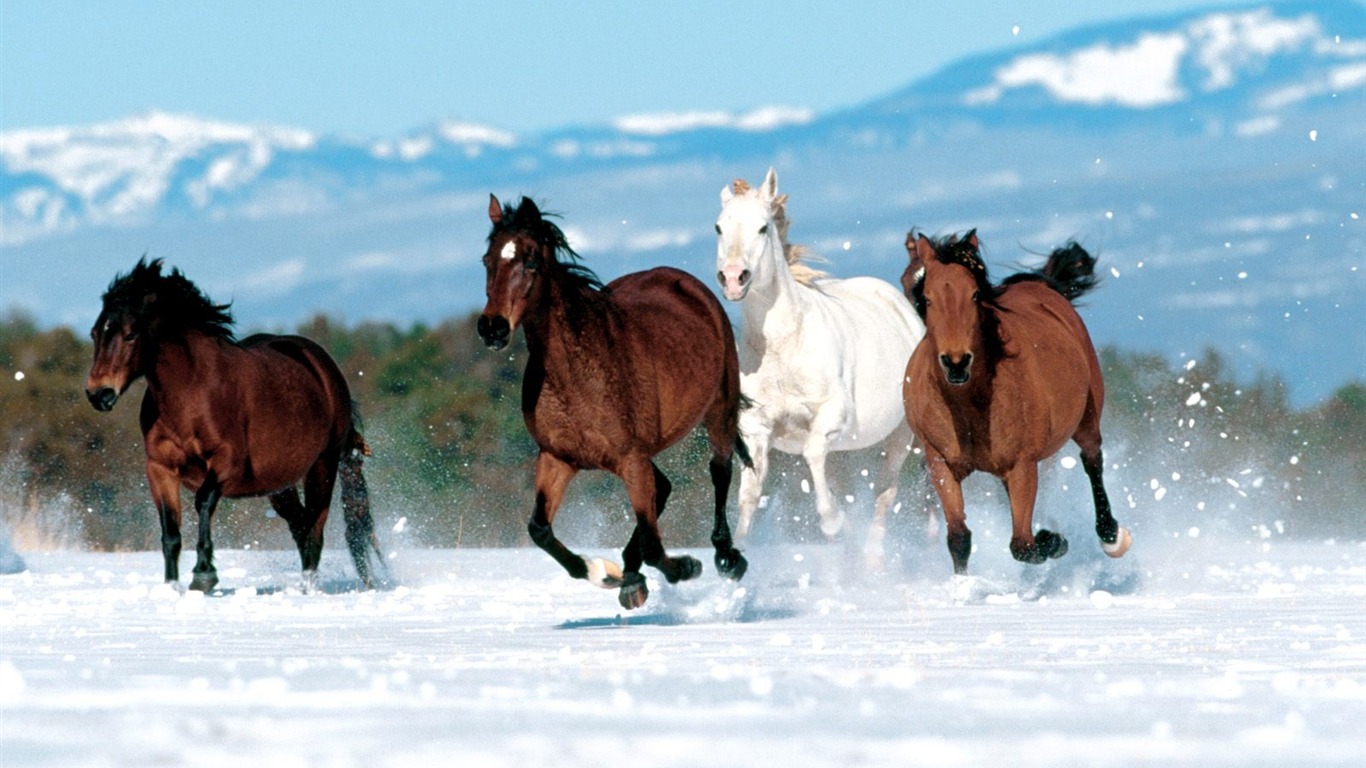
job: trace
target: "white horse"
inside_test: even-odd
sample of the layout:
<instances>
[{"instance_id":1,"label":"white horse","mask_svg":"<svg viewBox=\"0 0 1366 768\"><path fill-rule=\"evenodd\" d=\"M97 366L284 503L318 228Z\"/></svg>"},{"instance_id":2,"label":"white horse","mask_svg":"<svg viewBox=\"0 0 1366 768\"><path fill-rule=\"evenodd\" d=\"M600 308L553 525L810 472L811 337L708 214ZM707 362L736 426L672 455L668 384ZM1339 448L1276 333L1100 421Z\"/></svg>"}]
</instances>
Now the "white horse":
<instances>
[{"instance_id":1,"label":"white horse","mask_svg":"<svg viewBox=\"0 0 1366 768\"><path fill-rule=\"evenodd\" d=\"M741 302L741 329L738 339L742 392L753 404L740 412L740 430L753 455L753 471L741 471L737 536L746 537L761 496L770 448L803 456L809 466L822 532L833 537L845 524L844 512L835 505L824 468L828 452L882 446L882 461L876 483L876 506L865 549L870 558L881 558L886 514L896 497L899 472L912 447L913 435L907 422L901 392L906 363L926 329L902 291L872 276L836 280L801 263L802 249L786 244L786 195L778 196L776 173L771 167L758 190L739 180L721 190L722 209L715 227L718 235L717 276L726 299Z\"/></svg>"}]
</instances>

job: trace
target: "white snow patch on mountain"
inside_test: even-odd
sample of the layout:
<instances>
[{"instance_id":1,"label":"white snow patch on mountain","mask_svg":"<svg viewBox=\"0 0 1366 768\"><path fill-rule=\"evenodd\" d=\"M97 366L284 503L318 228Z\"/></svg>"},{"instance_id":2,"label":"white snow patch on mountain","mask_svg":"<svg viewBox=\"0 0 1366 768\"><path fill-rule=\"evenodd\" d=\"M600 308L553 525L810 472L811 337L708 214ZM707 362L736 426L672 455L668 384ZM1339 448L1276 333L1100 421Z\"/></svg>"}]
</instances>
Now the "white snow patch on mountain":
<instances>
[{"instance_id":1,"label":"white snow patch on mountain","mask_svg":"<svg viewBox=\"0 0 1366 768\"><path fill-rule=\"evenodd\" d=\"M1259 68L1270 56L1309 48L1319 56L1353 57L1362 55L1362 44L1326 36L1319 20L1310 13L1294 18L1278 18L1270 8L1238 13L1213 13L1191 21L1176 31L1143 33L1132 43L1114 45L1100 43L1065 53L1032 53L1016 57L997 69L991 84L965 92L963 102L970 106L995 104L1010 90L1040 85L1059 101L1097 106L1110 105L1142 109L1174 104L1186 100L1189 95L1181 85L1183 66L1199 73L1203 91L1212 92L1236 86L1240 73ZM1336 68L1321 80L1266 96L1263 107L1270 108L1328 91L1356 87L1366 78L1358 64Z\"/></svg>"},{"instance_id":2,"label":"white snow patch on mountain","mask_svg":"<svg viewBox=\"0 0 1366 768\"><path fill-rule=\"evenodd\" d=\"M616 128L625 133L657 136L709 128L728 128L755 132L771 130L788 125L809 123L814 117L814 111L804 108L777 106L768 106L738 115L725 111L697 111L633 115L620 118L613 123Z\"/></svg>"}]
</instances>

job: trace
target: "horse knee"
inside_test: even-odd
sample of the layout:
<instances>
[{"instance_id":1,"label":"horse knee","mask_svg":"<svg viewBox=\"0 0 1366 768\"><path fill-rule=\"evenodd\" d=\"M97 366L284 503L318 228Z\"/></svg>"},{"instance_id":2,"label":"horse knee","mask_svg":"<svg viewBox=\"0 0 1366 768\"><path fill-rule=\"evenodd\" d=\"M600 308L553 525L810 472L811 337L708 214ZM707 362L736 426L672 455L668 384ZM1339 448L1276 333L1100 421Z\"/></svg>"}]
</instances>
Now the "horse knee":
<instances>
[{"instance_id":1,"label":"horse knee","mask_svg":"<svg viewBox=\"0 0 1366 768\"><path fill-rule=\"evenodd\" d=\"M550 524L538 522L534 517L528 523L528 532L531 539L539 548L546 549L555 541L553 530Z\"/></svg>"}]
</instances>

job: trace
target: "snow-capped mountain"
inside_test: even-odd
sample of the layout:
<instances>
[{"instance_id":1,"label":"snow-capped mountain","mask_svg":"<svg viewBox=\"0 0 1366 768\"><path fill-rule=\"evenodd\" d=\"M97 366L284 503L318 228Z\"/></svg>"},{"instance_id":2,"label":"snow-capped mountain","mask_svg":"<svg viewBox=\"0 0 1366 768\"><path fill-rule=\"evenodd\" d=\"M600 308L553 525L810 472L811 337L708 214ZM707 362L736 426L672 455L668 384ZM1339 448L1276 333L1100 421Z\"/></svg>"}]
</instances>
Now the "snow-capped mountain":
<instances>
[{"instance_id":1,"label":"snow-capped mountain","mask_svg":"<svg viewBox=\"0 0 1366 768\"><path fill-rule=\"evenodd\" d=\"M45 323L87 324L106 282L146 252L180 266L218 298L233 299L246 326L287 326L316 311L344 317L429 321L476 309L483 293L479 268L487 193L533 195L558 211L578 250L605 276L663 262L711 275L717 191L734 176L758 177L773 164L792 199L793 236L829 256L831 272L898 277L905 258L900 243L912 225L937 233L977 226L999 273L1071 236L1098 250L1110 279L1086 311L1098 341L1186 356L1213 345L1245 370L1272 369L1286 376L1299 403L1320 397L1349 378L1366 378L1366 178L1366 5L1340 0L1251 6L1078 29L1039 44L966 59L884 98L826 115L791 106L760 105L751 111L624 116L612 122L519 136L484 124L439 123L401 137L361 138L156 113L93 126L23 129L0 134L0 307L22 307Z\"/></svg>"}]
</instances>

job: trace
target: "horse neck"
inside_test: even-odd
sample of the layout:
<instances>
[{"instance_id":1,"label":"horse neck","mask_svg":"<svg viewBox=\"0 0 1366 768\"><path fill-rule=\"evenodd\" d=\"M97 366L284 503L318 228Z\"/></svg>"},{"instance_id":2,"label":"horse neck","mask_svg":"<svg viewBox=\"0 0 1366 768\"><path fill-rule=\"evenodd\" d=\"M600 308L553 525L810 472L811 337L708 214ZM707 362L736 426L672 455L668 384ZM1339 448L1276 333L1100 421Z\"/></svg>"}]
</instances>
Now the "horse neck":
<instances>
[{"instance_id":1,"label":"horse neck","mask_svg":"<svg viewBox=\"0 0 1366 768\"><path fill-rule=\"evenodd\" d=\"M221 340L197 331L188 331L182 337L158 339L153 361L147 376L149 391L158 401L165 402L184 390L195 389L217 378L223 352Z\"/></svg>"},{"instance_id":2,"label":"horse neck","mask_svg":"<svg viewBox=\"0 0 1366 768\"><path fill-rule=\"evenodd\" d=\"M523 320L523 328L531 357L545 366L548 373L575 370L584 359L583 352L601 338L600 334L583 333L582 329L592 326L606 327L592 315L604 314L605 300L597 291L577 285L573 281L552 279L549 283L545 303Z\"/></svg>"},{"instance_id":3,"label":"horse neck","mask_svg":"<svg viewBox=\"0 0 1366 768\"><path fill-rule=\"evenodd\" d=\"M765 273L770 276L764 283L753 285L741 304L742 324L746 333L761 333L767 336L779 335L779 331L795 332L801 325L801 320L813 298L808 288L800 284L793 275L784 255L782 244L772 231L768 238L768 254L762 257L772 260Z\"/></svg>"}]
</instances>

